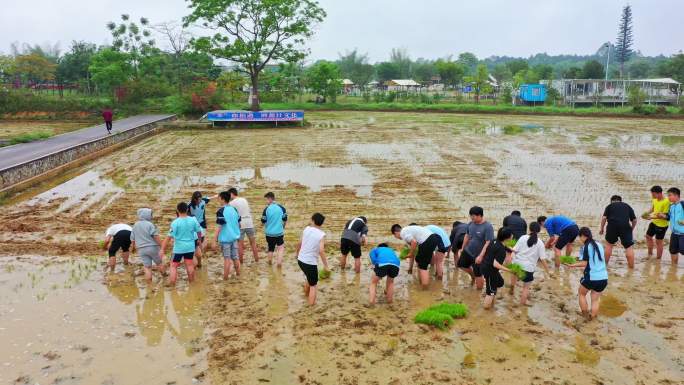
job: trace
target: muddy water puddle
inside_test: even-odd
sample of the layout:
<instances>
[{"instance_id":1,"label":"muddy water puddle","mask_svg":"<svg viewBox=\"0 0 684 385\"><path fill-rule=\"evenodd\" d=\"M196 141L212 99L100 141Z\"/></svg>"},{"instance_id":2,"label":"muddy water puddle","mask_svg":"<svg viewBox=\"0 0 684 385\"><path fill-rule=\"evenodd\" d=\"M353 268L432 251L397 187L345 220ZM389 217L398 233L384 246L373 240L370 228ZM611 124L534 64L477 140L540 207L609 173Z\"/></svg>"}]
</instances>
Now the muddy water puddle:
<instances>
[{"instance_id":1,"label":"muddy water puddle","mask_svg":"<svg viewBox=\"0 0 684 385\"><path fill-rule=\"evenodd\" d=\"M600 216L611 195L618 193L640 213L648 208L650 184L675 185L684 180L678 160L682 122L675 121L430 114L348 113L312 113L310 129L171 131L147 139L6 201L0 216L0 248L6 255L98 255L98 270L67 286L70 262L55 262L50 274L39 274L42 258L20 261L2 284L22 301L11 303L18 318L41 333L29 335L3 310L4 340L12 341L9 375L1 377L9 382L26 374L32 382L119 383L190 383L194 377L205 383L244 384L563 383L675 383L682 380L684 340L681 288L684 268L672 266L666 253L663 261L646 260L643 242L644 220L637 226L637 269L627 271L622 248L616 248L600 321L586 323L577 313L577 289L580 272L563 269L554 276L536 273L529 308L517 305L520 287L512 298L503 287L492 312L481 309L482 294L471 288L469 276L455 270L450 260L444 279L421 291L404 266L396 282L396 303L386 304L380 288L378 306L366 306L371 269L365 255L361 275L339 269L337 244L343 224L355 214L369 217L369 245L386 242L399 247L388 231L392 223L432 223L448 228L453 220L465 220L470 205L484 206L486 218L496 226L512 209L520 209L528 222L541 214L563 213L598 232ZM262 261L253 264L249 250L241 279L224 283L220 279L220 258L211 251L198 286L148 291L132 271L123 270L104 284L100 267L104 257L96 247L106 227L117 222L134 223L137 207L152 207L156 224L165 234L178 201L187 201L195 189L210 194L234 186L250 201L253 217L264 209L263 193L273 191L290 214L285 236L287 250L285 266L280 271ZM301 231L315 211L324 213L332 278L320 283L319 304L312 310L305 305L294 250ZM464 302L472 311L445 333L412 323L415 313L439 301ZM217 202L210 202L207 210L208 234L213 235ZM257 221L257 241L263 256L265 247L261 225ZM46 322L38 323L32 312L44 308ZM118 368L138 366L148 364L144 374ZM87 346L85 353L68 347Z\"/></svg>"},{"instance_id":2,"label":"muddy water puddle","mask_svg":"<svg viewBox=\"0 0 684 385\"><path fill-rule=\"evenodd\" d=\"M206 368L205 354L205 291L201 284L190 289L166 290L159 286L146 288L133 276L138 267L121 268L117 274L103 277L101 262L94 258L73 259L28 257L19 259L5 258L0 262L3 273L0 282L0 340L4 341L0 359L3 369L0 375L0 382L22 384L135 384L168 383L181 380L189 384L193 378L201 379Z\"/></svg>"}]
</instances>

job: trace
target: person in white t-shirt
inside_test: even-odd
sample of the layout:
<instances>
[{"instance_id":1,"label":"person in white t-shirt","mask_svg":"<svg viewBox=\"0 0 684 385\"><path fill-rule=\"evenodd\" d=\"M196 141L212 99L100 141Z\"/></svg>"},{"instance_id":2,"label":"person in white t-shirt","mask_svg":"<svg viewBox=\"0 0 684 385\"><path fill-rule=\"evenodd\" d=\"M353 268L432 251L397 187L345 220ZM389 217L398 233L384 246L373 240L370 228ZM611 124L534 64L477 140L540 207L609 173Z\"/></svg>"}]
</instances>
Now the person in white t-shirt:
<instances>
[{"instance_id":1,"label":"person in white t-shirt","mask_svg":"<svg viewBox=\"0 0 684 385\"><path fill-rule=\"evenodd\" d=\"M325 253L325 233L321 229L325 219L321 213L316 213L312 216L310 225L303 230L301 242L298 244L296 252L298 256L298 265L303 272L306 278L304 288L304 292L308 299L309 305L314 305L316 301L318 274L318 258L320 257L324 265L324 269L328 271L328 262Z\"/></svg>"},{"instance_id":2,"label":"person in white t-shirt","mask_svg":"<svg viewBox=\"0 0 684 385\"><path fill-rule=\"evenodd\" d=\"M109 259L108 262L108 266L111 272L114 272L116 261L116 254L120 249L122 252L122 257L124 265L129 265L129 255L131 243L131 234L132 228L129 224L119 223L111 226L106 230L103 245L103 249L108 250Z\"/></svg>"},{"instance_id":3,"label":"person in white t-shirt","mask_svg":"<svg viewBox=\"0 0 684 385\"><path fill-rule=\"evenodd\" d=\"M430 281L428 269L432 262L434 251L441 247L442 243L439 235L433 233L425 227L414 225L410 225L403 228L398 224L394 224L391 228L391 232L395 238L402 240L409 246L409 253L407 257L409 259L409 274L412 273L414 262L418 265L419 270L418 273L421 284L424 289L428 288Z\"/></svg>"},{"instance_id":4,"label":"person in white t-shirt","mask_svg":"<svg viewBox=\"0 0 684 385\"><path fill-rule=\"evenodd\" d=\"M523 280L523 287L520 299L520 304L524 306L527 302L530 287L534 279L534 274L538 262L540 261L548 276L549 272L546 260L545 244L538 237L541 227L536 221L529 224L529 235L524 235L519 238L513 250L514 253L512 262L520 264L527 275ZM513 295L517 281L517 276L512 274L510 293Z\"/></svg>"},{"instance_id":5,"label":"person in white t-shirt","mask_svg":"<svg viewBox=\"0 0 684 385\"><path fill-rule=\"evenodd\" d=\"M252 216L248 201L244 198L238 196L238 192L236 188L232 188L228 190L230 197L229 205L236 208L241 218L240 227L240 237L238 243L238 252L240 263L243 263L243 260L245 248L244 240L246 235L249 240L250 246L255 262L258 262L259 258L258 249L256 242L256 234Z\"/></svg>"}]
</instances>

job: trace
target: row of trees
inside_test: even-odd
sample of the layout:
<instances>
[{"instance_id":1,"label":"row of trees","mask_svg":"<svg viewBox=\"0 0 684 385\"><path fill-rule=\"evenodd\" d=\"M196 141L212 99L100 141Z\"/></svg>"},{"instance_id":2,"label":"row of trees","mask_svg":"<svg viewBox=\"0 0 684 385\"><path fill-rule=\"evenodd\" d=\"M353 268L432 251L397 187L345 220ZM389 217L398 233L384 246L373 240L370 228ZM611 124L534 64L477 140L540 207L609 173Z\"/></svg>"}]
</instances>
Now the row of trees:
<instances>
[{"instance_id":1,"label":"row of trees","mask_svg":"<svg viewBox=\"0 0 684 385\"><path fill-rule=\"evenodd\" d=\"M69 50L62 54L58 47L25 46L14 48L11 55L0 56L0 82L23 86L41 85L76 86L85 93L105 93L135 102L151 97L205 93L218 87L238 96L246 83L251 85L251 107L258 110L260 92L276 93L287 98L305 88L334 99L342 87L340 79L348 78L363 88L368 82L410 78L423 83L438 82L453 88L468 83L476 93L486 92L490 73L498 82L516 87L523 83L536 83L543 79L566 78L603 78L606 70L603 65L603 48L612 49L620 65L619 75L627 77L668 76L684 82L684 54L653 58L641 57L632 51L631 8L625 7L616 45L607 44L594 55L585 57L568 55L552 56L541 54L525 59L500 57L481 59L468 52L435 60L425 59L412 59L406 49L392 49L388 60L372 64L367 55L354 50L341 54L336 61L320 61L306 67L303 61L308 53L304 43L313 35L314 26L325 18L325 13L316 0L189 0L190 14L180 22L152 24L145 18L134 19L124 14L120 20L106 25L112 36L112 45L99 47L87 42L73 42ZM193 36L185 29L192 25L211 31L208 36ZM215 64L217 59L235 63L230 72ZM272 70L272 63L280 63L276 71ZM158 39L165 42L163 50L158 44ZM217 83L208 87L208 80Z\"/></svg>"}]
</instances>

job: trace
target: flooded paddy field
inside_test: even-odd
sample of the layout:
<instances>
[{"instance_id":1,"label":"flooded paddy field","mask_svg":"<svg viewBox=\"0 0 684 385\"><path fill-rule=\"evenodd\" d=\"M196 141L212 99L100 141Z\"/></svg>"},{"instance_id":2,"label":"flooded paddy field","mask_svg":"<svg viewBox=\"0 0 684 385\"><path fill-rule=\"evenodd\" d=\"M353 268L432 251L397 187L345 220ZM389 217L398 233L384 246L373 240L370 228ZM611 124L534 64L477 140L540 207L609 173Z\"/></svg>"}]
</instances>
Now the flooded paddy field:
<instances>
[{"instance_id":1,"label":"flooded paddy field","mask_svg":"<svg viewBox=\"0 0 684 385\"><path fill-rule=\"evenodd\" d=\"M684 382L684 300L682 294L684 261L673 267L666 252L662 261L645 259L645 220L637 225L637 267L628 272L621 247L611 261L609 286L603 298L601 319L587 324L577 313L576 293L580 272L563 269L550 276L537 272L530 307L523 307L503 288L493 311L481 310L481 294L469 287L469 278L448 263L444 280L423 291L403 266L394 303L368 306L367 291L372 271L365 257L361 275L339 269L337 245L344 222L357 214L369 217L369 245L385 242L401 247L388 233L392 223L436 224L448 228L453 220L464 221L471 205L483 206L486 218L498 228L503 217L516 208L530 221L539 215L566 214L597 232L601 215L612 194L619 194L640 213L650 206L648 189L654 184L684 187L684 125L678 121L435 114L338 112L306 114L311 127L243 130L179 130L157 135L5 200L0 217L0 301L1 382L33 384L265 384L561 384L675 384ZM200 189L209 195L232 186L240 187L257 219L264 207L263 194L273 190L290 215L286 231L286 262L281 271L262 261L254 263L248 250L242 277L225 283L221 280L221 257L211 251L196 283L171 289L158 282L146 288L138 261L109 275L104 274L105 253L97 248L107 226L119 222L134 223L136 208L150 206L163 233L174 216L175 204ZM331 279L320 282L319 303L313 309L305 305L294 249L308 218L316 211L325 214L329 257L333 272ZM412 323L415 313L438 301L466 302L472 313L445 332ZM212 235L216 202L210 202L207 217ZM262 257L266 247L261 226L256 226Z\"/></svg>"}]
</instances>

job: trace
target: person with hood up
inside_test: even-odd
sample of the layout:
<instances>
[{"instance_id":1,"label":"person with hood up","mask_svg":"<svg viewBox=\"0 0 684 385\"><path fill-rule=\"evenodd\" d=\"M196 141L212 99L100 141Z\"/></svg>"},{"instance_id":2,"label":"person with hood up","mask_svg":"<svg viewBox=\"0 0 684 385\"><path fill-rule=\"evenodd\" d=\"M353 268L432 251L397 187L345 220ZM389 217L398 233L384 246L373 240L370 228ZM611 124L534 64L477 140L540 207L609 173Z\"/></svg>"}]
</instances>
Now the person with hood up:
<instances>
[{"instance_id":1,"label":"person with hood up","mask_svg":"<svg viewBox=\"0 0 684 385\"><path fill-rule=\"evenodd\" d=\"M162 243L159 235L159 231L152 221L152 210L149 208L141 208L137 210L138 220L133 226L130 237L133 248L137 249L138 257L142 260L144 268L145 278L148 284L152 282L152 268L153 262L158 268L163 275L165 272L165 267L159 252L161 244Z\"/></svg>"}]
</instances>

